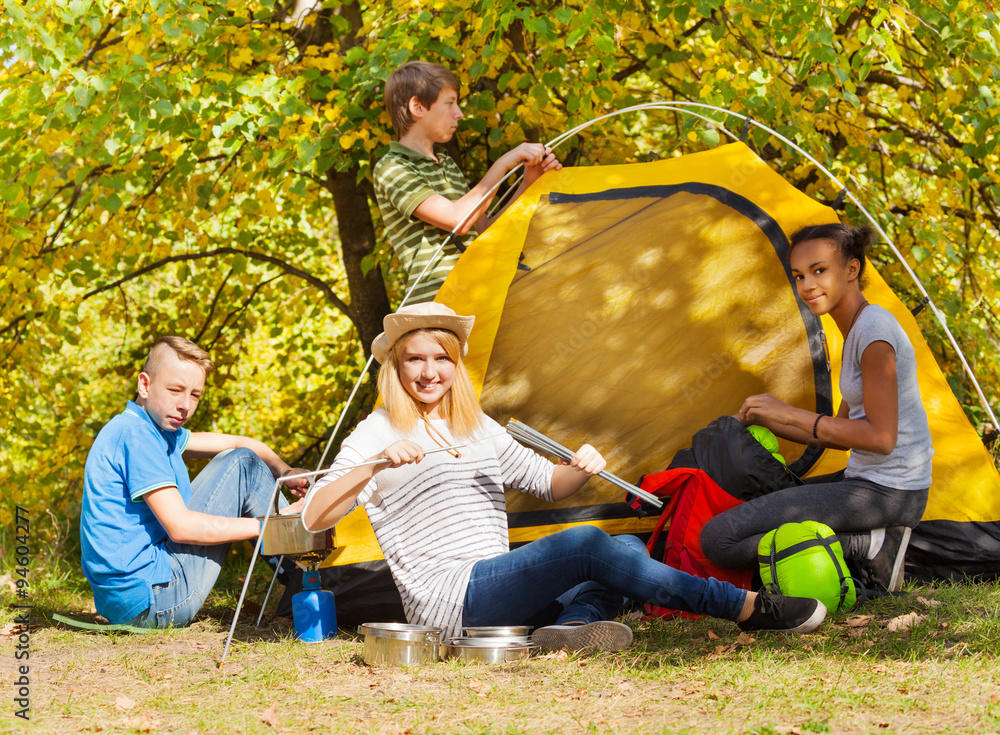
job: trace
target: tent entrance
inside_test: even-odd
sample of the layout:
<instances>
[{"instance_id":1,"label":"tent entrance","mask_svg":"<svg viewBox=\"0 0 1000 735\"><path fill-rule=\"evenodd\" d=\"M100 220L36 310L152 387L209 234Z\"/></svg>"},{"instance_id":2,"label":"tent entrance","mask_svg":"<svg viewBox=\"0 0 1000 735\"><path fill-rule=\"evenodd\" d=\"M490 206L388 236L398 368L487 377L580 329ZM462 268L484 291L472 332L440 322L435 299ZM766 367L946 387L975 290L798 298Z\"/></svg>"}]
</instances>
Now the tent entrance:
<instances>
[{"instance_id":1,"label":"tent entrance","mask_svg":"<svg viewBox=\"0 0 1000 735\"><path fill-rule=\"evenodd\" d=\"M583 195L553 193L539 200L527 230L523 252L531 272L518 271L508 289L482 393L484 410L502 423L513 416L572 449L588 441L605 454L611 472L630 480L665 467L677 450L689 445L692 427L702 427L720 415L737 411L744 397L766 391L790 403L832 412L831 372L823 344L821 322L795 296L794 282L783 258L790 244L778 224L755 204L729 190L705 183L615 189ZM595 481L565 503L543 506L533 497L512 493L508 498L511 528L622 518L624 511L619 490ZM781 450L798 474L806 473L820 451L783 441Z\"/></svg>"}]
</instances>

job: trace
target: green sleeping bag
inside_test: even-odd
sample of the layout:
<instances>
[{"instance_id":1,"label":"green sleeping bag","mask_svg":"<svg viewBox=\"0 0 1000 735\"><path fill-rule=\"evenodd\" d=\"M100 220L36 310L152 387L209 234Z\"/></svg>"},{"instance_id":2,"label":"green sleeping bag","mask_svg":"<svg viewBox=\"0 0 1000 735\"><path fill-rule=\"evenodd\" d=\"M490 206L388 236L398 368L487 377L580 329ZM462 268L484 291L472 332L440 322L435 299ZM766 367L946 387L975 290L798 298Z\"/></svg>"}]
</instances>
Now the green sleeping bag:
<instances>
[{"instance_id":1,"label":"green sleeping bag","mask_svg":"<svg viewBox=\"0 0 1000 735\"><path fill-rule=\"evenodd\" d=\"M762 580L767 591L787 596L816 598L823 602L829 611L850 610L857 602L857 591L844 560L841 544L832 530L824 524L816 521L806 521L799 523L787 523L763 536L758 546L758 558Z\"/></svg>"}]
</instances>

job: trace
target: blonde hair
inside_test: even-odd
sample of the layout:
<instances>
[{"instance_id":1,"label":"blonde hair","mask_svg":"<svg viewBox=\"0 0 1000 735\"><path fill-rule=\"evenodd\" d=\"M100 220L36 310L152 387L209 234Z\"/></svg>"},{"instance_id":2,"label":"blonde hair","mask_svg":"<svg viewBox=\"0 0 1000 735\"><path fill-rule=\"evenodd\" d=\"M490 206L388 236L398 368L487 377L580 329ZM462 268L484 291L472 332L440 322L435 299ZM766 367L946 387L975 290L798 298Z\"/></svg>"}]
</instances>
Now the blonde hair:
<instances>
[{"instance_id":1,"label":"blonde hair","mask_svg":"<svg viewBox=\"0 0 1000 735\"><path fill-rule=\"evenodd\" d=\"M449 358L455 365L455 374L453 384L440 403L441 413L447 421L452 435L458 438L470 437L482 424L483 412L469 376L461 357L461 347L458 337L447 329L425 328L408 332L397 340L390 350L378 373L377 383L384 407L394 428L403 433L409 433L424 415L421 404L406 391L399 376L399 366L406 346L413 336L423 334L435 340L445 351Z\"/></svg>"},{"instance_id":2,"label":"blonde hair","mask_svg":"<svg viewBox=\"0 0 1000 735\"><path fill-rule=\"evenodd\" d=\"M165 355L172 351L181 361L191 362L199 366L206 376L216 369L208 354L194 342L180 336L164 336L159 339L150 350L142 370L152 378L159 370Z\"/></svg>"}]
</instances>

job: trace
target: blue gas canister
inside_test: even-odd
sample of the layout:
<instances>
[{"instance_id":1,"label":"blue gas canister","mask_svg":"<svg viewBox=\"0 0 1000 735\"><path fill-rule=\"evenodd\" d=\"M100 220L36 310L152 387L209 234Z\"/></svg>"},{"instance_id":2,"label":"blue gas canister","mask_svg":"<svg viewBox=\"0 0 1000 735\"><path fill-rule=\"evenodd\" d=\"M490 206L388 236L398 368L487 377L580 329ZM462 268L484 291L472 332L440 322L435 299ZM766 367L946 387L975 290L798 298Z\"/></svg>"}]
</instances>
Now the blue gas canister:
<instances>
[{"instance_id":1,"label":"blue gas canister","mask_svg":"<svg viewBox=\"0 0 1000 735\"><path fill-rule=\"evenodd\" d=\"M327 638L335 637L337 630L337 624L334 594L330 591L321 589L319 571L305 571L303 575L303 590L292 597L293 618L296 638L308 643L320 642Z\"/></svg>"}]
</instances>

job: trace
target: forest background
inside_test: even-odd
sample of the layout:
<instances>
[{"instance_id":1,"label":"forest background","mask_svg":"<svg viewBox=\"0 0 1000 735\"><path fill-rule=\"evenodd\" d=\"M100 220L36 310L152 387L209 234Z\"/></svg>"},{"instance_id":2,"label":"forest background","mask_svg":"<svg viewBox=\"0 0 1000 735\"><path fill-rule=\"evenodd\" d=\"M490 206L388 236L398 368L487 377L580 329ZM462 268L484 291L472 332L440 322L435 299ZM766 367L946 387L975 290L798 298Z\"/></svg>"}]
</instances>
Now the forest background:
<instances>
[{"instance_id":1,"label":"forest background","mask_svg":"<svg viewBox=\"0 0 1000 735\"><path fill-rule=\"evenodd\" d=\"M381 91L388 72L407 59L439 60L462 78L465 119L449 150L474 182L498 156L521 141L545 141L583 121L619 108L656 100L699 101L750 116L793 140L845 181L894 241L938 305L994 407L1000 406L1000 255L995 246L1000 228L1000 18L992 2L955 0L880 2L659 2L460 0L345 2L59 0L45 4L4 0L0 28L0 332L0 478L4 534L16 503L33 511L35 541L46 539L54 551L74 551L85 457L96 433L134 394L134 381L149 345L162 334L186 335L208 349L219 368L190 427L260 437L298 465L315 464L386 314L401 298L401 282L374 201L370 170L392 139ZM694 117L658 111L614 118L575 137L557 152L567 165L586 166L680 155L726 142L716 127ZM750 129L748 144L782 176L822 202L833 203L838 193L809 163L759 129ZM917 317L967 416L990 442L997 433L929 308ZM907 304L916 307L922 295L883 244L872 259ZM368 383L346 421L373 402ZM708 112L708 116L738 133L741 121Z\"/></svg>"}]
</instances>

